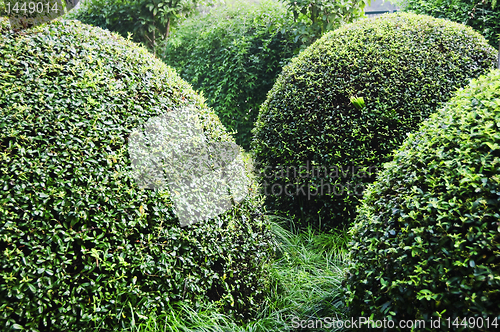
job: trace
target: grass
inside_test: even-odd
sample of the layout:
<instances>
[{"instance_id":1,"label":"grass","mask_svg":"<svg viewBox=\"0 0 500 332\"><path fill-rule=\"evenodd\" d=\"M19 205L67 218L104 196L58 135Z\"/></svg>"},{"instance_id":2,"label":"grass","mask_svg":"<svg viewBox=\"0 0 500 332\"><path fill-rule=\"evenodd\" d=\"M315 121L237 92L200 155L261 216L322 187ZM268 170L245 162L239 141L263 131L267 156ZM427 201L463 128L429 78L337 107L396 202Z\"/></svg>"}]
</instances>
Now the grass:
<instances>
[{"instance_id":1,"label":"grass","mask_svg":"<svg viewBox=\"0 0 500 332\"><path fill-rule=\"evenodd\" d=\"M270 273L271 289L254 320L243 324L239 323L223 313L214 305L208 305L202 308L195 309L183 304L178 305L159 315L141 319L137 318L131 322L131 327L126 331L137 332L148 332L207 331L213 332L268 331L297 331L292 324L292 318L297 317L301 319L317 319L327 317L334 317L345 318L343 304L340 293L341 282L346 260L348 238L345 231L329 234L319 234L311 229L299 232L292 232L283 228L281 220L276 217L271 217L272 231L275 237L277 250L275 259L270 265ZM314 331L327 331L320 328Z\"/></svg>"}]
</instances>

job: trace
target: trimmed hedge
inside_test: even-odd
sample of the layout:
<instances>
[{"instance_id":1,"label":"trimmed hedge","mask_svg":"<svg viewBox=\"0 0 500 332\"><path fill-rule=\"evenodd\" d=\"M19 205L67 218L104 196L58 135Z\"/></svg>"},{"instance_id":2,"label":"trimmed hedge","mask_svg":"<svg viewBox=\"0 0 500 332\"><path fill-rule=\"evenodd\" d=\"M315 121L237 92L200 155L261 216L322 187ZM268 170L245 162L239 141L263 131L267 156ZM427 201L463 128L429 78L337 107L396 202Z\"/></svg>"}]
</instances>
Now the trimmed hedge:
<instances>
[{"instance_id":1,"label":"trimmed hedge","mask_svg":"<svg viewBox=\"0 0 500 332\"><path fill-rule=\"evenodd\" d=\"M165 45L164 55L159 54L166 63L176 68L180 76L192 84L195 89L203 92L209 106L213 107L221 121L229 130L236 131L236 142L247 149L251 140L251 130L256 119L259 107L266 97L282 67L294 54L294 50L300 45L291 41L292 36L288 28L293 25L293 18L284 5L273 0L264 0L256 4L239 1L231 5L212 8L209 13L191 17L181 24Z\"/></svg>"},{"instance_id":2,"label":"trimmed hedge","mask_svg":"<svg viewBox=\"0 0 500 332\"><path fill-rule=\"evenodd\" d=\"M408 133L412 131L458 88L467 84L472 77L476 77L493 67L497 52L476 32L469 27L439 19L411 14L392 14L373 19L366 19L347 25L327 34L292 61L283 71L261 108L254 132L253 152L262 172L259 177L266 195L269 209L296 217L298 223L315 225L328 228L350 223L354 220L356 206L366 184L374 181L378 166L389 159L390 152L400 145Z\"/></svg>"},{"instance_id":3,"label":"trimmed hedge","mask_svg":"<svg viewBox=\"0 0 500 332\"><path fill-rule=\"evenodd\" d=\"M395 153L391 162L386 164L376 183L367 190L354 226L349 233L353 236L350 254L352 261L345 283L348 306L352 317L373 315L375 320L390 317L395 320L423 319L427 321L426 331L436 331L441 329L429 328L429 321L442 314L441 322L448 324L447 317L453 322L457 316L461 324L463 318L484 317L483 329L464 328L452 325L448 328L443 326L442 330L470 330L491 331L500 325L500 199L500 71L496 70L473 81L470 86L458 92L454 98L422 125L419 132L411 135ZM486 317L491 325L486 327Z\"/></svg>"},{"instance_id":4,"label":"trimmed hedge","mask_svg":"<svg viewBox=\"0 0 500 332\"><path fill-rule=\"evenodd\" d=\"M261 198L252 194L220 216L183 228L174 212L173 201L166 190L141 190L132 177L131 162L127 147L127 138L133 129L170 109L192 106L202 124L207 142L234 142L212 110L208 109L200 96L172 70L145 50L115 34L74 21L54 21L49 24L19 33L3 32L0 44L0 204L0 325L8 329L20 325L28 331L86 331L96 329L112 331L130 327L132 317L138 320L154 311L168 310L168 305L178 301L188 301L194 306L203 301L214 301L239 317L251 315L261 299L266 281L264 269L271 253L268 227L260 212Z\"/></svg>"}]
</instances>

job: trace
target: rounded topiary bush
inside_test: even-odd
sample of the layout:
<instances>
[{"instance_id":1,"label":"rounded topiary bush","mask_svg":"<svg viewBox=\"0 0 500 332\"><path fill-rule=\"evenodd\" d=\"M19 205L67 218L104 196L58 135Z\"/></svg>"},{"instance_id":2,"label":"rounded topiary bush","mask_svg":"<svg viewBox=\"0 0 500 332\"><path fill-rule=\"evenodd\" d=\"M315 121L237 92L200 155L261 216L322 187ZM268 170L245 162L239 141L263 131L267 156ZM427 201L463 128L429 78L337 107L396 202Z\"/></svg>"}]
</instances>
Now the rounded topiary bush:
<instances>
[{"instance_id":1,"label":"rounded topiary bush","mask_svg":"<svg viewBox=\"0 0 500 332\"><path fill-rule=\"evenodd\" d=\"M345 282L348 307L353 317L374 315L375 320L390 317L395 320L424 319L428 328L419 330L436 331L440 328L430 328L430 320L442 313L443 331L456 330L464 326L452 324L457 316L461 325L463 318L484 317L482 331L496 330L500 323L500 213L500 71L496 70L472 82L470 86L458 92L455 97L421 126L420 131L411 135L395 153L393 160L385 165L376 182L367 190L351 233L353 240L350 253L352 261ZM474 330L471 325L465 331ZM486 317L491 324L486 326Z\"/></svg>"},{"instance_id":2,"label":"rounded topiary bush","mask_svg":"<svg viewBox=\"0 0 500 332\"><path fill-rule=\"evenodd\" d=\"M362 20L342 27L324 36L286 66L262 106L254 131L253 152L261 170L260 178L271 209L294 215L302 222L315 223L331 227L352 221L357 203L362 195L364 185L373 181L378 167L412 130L456 90L493 66L497 52L477 33L468 27L444 20L411 14L392 14L375 19Z\"/></svg>"},{"instance_id":3,"label":"rounded topiary bush","mask_svg":"<svg viewBox=\"0 0 500 332\"><path fill-rule=\"evenodd\" d=\"M271 89L282 67L293 55L299 44L292 41L293 37L289 30L293 23L293 18L282 3L272 0L267 0L249 4L248 1L238 1L232 4L211 8L209 12L190 17L180 25L173 35L166 43L162 59L170 66L174 67L182 78L192 84L195 89L203 92L209 106L213 107L220 120L229 130L238 132L235 136L237 143L248 149L252 137L251 130L257 117L260 104L265 100L267 92Z\"/></svg>"},{"instance_id":4,"label":"rounded topiary bush","mask_svg":"<svg viewBox=\"0 0 500 332\"><path fill-rule=\"evenodd\" d=\"M153 311L168 310L168 305L178 301L188 301L194 305L213 300L240 317L249 315L261 299L266 280L262 275L270 254L268 226L261 217L259 196L249 194L221 215L181 228L174 200L167 189L143 190L135 179L127 140L132 132L153 118L171 110L190 107L199 121L207 143L232 143L233 139L197 93L170 68L143 49L117 35L73 21L55 21L49 24L19 33L3 32L0 44L0 205L0 325L7 328L23 326L26 330L75 331L100 329L111 331L130 326L130 319L148 316Z\"/></svg>"}]
</instances>

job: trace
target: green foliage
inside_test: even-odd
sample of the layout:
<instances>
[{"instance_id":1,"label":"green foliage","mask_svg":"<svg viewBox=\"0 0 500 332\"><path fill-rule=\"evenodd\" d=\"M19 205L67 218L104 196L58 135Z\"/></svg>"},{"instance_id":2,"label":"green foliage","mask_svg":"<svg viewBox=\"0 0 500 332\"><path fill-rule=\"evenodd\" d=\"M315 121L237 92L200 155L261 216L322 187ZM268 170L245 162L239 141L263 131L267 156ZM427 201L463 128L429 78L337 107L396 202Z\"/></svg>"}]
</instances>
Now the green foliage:
<instances>
[{"instance_id":1,"label":"green foliage","mask_svg":"<svg viewBox=\"0 0 500 332\"><path fill-rule=\"evenodd\" d=\"M0 17L0 33L4 31L10 30L10 23L8 18L6 17Z\"/></svg>"},{"instance_id":2,"label":"green foliage","mask_svg":"<svg viewBox=\"0 0 500 332\"><path fill-rule=\"evenodd\" d=\"M465 86L471 77L477 77L493 66L497 51L487 44L486 40L471 28L444 20L411 14L391 14L375 19L367 19L345 26L327 34L293 60L283 70L261 108L254 132L253 150L257 164L262 171L259 176L270 210L293 215L304 224L313 223L318 226L331 227L341 224L345 225L354 220L355 209L365 185L375 179L377 167L388 160L390 152L401 144L407 133L412 131L458 88Z\"/></svg>"},{"instance_id":3,"label":"green foliage","mask_svg":"<svg viewBox=\"0 0 500 332\"><path fill-rule=\"evenodd\" d=\"M469 25L484 36L492 46L499 47L500 19L500 5L490 0L404 0L403 4L405 11L409 11L420 14L424 14L439 18L444 18L456 22Z\"/></svg>"},{"instance_id":4,"label":"green foliage","mask_svg":"<svg viewBox=\"0 0 500 332\"><path fill-rule=\"evenodd\" d=\"M365 0L359 0L338 1L324 0L281 0L287 7L290 12L293 13L294 20L294 24L291 30L295 41L301 43L300 49L304 49L322 36L326 32L334 30L343 24L350 23L362 17L364 14Z\"/></svg>"},{"instance_id":5,"label":"green foliage","mask_svg":"<svg viewBox=\"0 0 500 332\"><path fill-rule=\"evenodd\" d=\"M159 42L168 38L173 25L184 18L195 10L199 0L112 0L84 0L79 9L71 13L66 18L75 19L87 24L100 27L120 34L125 37L131 35L134 41L139 42L155 52Z\"/></svg>"},{"instance_id":6,"label":"green foliage","mask_svg":"<svg viewBox=\"0 0 500 332\"><path fill-rule=\"evenodd\" d=\"M271 0L264 0L257 4L250 4L243 2L237 2L232 5L213 8L208 14L191 17L183 23L165 45L164 61L175 68L183 78L192 84L195 89L202 91L209 105L214 109L224 125L231 130L237 131L236 139L238 144L247 147L251 138L250 132L257 115L259 107L282 67L292 56L297 44L291 42L286 28L292 24L292 20L283 5Z\"/></svg>"},{"instance_id":7,"label":"green foliage","mask_svg":"<svg viewBox=\"0 0 500 332\"><path fill-rule=\"evenodd\" d=\"M368 189L351 232L353 238L350 254L352 261L345 283L350 314L355 317L368 313L379 319L389 316L396 320L417 318L429 320L442 315L442 323L447 318L453 318L489 317L490 323L496 318L500 325L500 235L500 173L500 71L496 70L472 82L470 86L458 92L455 97L421 126L420 131L411 135L395 153L391 162L386 164L376 183ZM485 330L496 330L493 326L484 326ZM453 326L442 330L459 330ZM426 328L427 332L439 330Z\"/></svg>"},{"instance_id":8,"label":"green foliage","mask_svg":"<svg viewBox=\"0 0 500 332\"><path fill-rule=\"evenodd\" d=\"M1 35L0 52L0 259L0 325L8 329L20 324L27 331L87 331L95 329L114 331L128 324L131 318L138 319L152 315L181 300L196 307L202 302L213 301L237 318L250 315L262 298L265 284L264 269L271 253L269 228L260 211L261 199L252 194L220 216L182 228L173 210L173 202L167 190L141 190L131 176L131 163L127 148L127 138L132 130L165 111L177 107L190 106L195 108L208 142L232 142L232 138L200 96L172 70L145 50L115 34L74 21L55 21L46 25L19 33L5 32Z\"/></svg>"}]
</instances>

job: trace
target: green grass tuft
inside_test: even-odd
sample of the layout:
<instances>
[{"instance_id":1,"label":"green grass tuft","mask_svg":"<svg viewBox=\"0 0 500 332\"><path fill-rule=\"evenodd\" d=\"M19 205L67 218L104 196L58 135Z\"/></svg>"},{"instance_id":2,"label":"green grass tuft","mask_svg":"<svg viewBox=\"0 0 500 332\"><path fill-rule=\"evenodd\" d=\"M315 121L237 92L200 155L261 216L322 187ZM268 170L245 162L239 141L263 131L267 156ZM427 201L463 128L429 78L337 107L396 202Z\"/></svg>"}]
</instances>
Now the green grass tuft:
<instances>
[{"instance_id":1,"label":"green grass tuft","mask_svg":"<svg viewBox=\"0 0 500 332\"><path fill-rule=\"evenodd\" d=\"M269 278L270 290L256 318L248 322L241 323L226 315L214 303L197 308L181 303L169 308L157 316L137 318L127 331L136 332L147 332L208 331L212 332L297 331L292 325L292 318L297 317L302 320L329 317L345 318L345 306L340 292L341 282L345 270L348 238L347 232L341 230L329 233L318 233L311 228L299 232L286 230L283 226L287 220L269 215L275 240L276 256L270 265ZM314 331L328 331L319 328Z\"/></svg>"}]
</instances>

